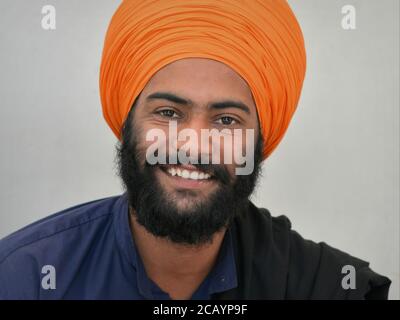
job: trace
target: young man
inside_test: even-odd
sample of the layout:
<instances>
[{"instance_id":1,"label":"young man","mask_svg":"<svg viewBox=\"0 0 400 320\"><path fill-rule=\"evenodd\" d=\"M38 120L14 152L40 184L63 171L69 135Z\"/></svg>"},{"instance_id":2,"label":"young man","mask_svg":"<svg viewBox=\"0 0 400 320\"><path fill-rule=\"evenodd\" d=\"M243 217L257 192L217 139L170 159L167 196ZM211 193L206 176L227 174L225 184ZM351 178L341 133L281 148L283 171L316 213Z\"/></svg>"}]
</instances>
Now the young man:
<instances>
[{"instance_id":1,"label":"young man","mask_svg":"<svg viewBox=\"0 0 400 320\"><path fill-rule=\"evenodd\" d=\"M264 1L169 0L149 1L124 0L110 22L104 47L100 78L100 87L104 117L119 140L118 155L119 173L126 190L124 194L75 206L39 221L1 240L0 245L0 298L7 299L352 299L387 298L390 280L372 271L367 263L322 243L305 240L292 229L286 216L272 217L267 209L257 208L249 199L256 185L262 163L281 141L297 106L304 78L306 62L304 43L300 27L288 4L282 0Z\"/></svg>"}]
</instances>

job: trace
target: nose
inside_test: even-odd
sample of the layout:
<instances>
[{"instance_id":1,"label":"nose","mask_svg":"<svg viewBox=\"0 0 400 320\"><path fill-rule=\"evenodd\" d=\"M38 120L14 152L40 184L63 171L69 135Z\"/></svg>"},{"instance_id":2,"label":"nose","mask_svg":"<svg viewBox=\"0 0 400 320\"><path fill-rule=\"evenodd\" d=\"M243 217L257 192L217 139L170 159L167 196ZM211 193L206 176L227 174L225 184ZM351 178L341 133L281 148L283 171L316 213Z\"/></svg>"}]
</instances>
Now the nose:
<instances>
[{"instance_id":1,"label":"nose","mask_svg":"<svg viewBox=\"0 0 400 320\"><path fill-rule=\"evenodd\" d=\"M182 122L177 125L177 136L178 140L176 141L177 149L182 155L185 154L185 158L187 158L190 163L202 163L205 159L209 159L211 152L211 147L209 138L207 133L210 128L210 124L209 120L207 116L202 114L194 114L191 118L186 121Z\"/></svg>"}]
</instances>

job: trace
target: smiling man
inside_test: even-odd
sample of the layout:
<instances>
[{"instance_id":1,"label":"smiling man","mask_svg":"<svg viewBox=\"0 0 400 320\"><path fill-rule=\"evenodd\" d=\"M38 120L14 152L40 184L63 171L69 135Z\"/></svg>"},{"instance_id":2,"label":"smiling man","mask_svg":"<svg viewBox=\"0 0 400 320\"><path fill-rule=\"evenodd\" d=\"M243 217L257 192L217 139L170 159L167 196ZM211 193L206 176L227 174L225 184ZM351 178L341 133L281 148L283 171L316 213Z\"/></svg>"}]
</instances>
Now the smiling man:
<instances>
[{"instance_id":1,"label":"smiling man","mask_svg":"<svg viewBox=\"0 0 400 320\"><path fill-rule=\"evenodd\" d=\"M100 90L104 117L118 139L117 158L119 173L125 188L124 194L78 205L41 220L2 239L0 243L0 298L7 299L381 299L387 298L390 280L372 271L368 263L322 243L305 240L291 228L290 221L285 216L273 217L267 209L257 208L249 199L258 181L262 163L279 144L297 107L305 74L306 59L303 37L296 19L286 1L276 0L265 1L167 0L150 1L124 0L112 18L105 41L100 74Z\"/></svg>"}]
</instances>

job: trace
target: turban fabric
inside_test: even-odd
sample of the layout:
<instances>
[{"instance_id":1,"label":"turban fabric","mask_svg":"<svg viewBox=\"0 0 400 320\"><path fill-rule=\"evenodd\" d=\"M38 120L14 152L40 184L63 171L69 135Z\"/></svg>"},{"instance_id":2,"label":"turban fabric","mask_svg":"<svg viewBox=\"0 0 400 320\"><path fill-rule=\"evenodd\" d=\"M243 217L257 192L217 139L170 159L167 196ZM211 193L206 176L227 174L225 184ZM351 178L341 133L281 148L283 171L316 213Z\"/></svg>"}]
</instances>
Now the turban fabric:
<instances>
[{"instance_id":1,"label":"turban fabric","mask_svg":"<svg viewBox=\"0 0 400 320\"><path fill-rule=\"evenodd\" d=\"M165 65L183 58L208 58L224 63L238 73L250 87L257 110L260 126L265 141L262 158L267 158L280 142L284 135L295 111L299 100L306 69L306 56L302 32L296 17L285 0L123 0L114 14L109 25L105 39L100 70L100 93L104 118L116 136L120 141L122 126L135 100L152 76Z\"/></svg>"}]
</instances>

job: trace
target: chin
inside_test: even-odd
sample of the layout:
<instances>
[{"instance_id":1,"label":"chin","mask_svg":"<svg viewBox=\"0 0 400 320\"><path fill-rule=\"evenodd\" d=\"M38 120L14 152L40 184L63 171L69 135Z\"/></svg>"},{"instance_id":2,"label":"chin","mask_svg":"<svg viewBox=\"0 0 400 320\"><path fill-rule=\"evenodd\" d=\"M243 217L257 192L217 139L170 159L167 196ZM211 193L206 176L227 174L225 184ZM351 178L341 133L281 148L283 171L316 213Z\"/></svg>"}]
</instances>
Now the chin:
<instances>
[{"instance_id":1,"label":"chin","mask_svg":"<svg viewBox=\"0 0 400 320\"><path fill-rule=\"evenodd\" d=\"M188 211L191 211L197 207L197 206L207 202L208 200L203 196L199 194L195 194L191 193L189 194L187 190L183 191L172 191L174 194L174 196L170 196L171 192L166 192L168 199L170 199L171 203L178 211L179 212L184 213Z\"/></svg>"}]
</instances>

